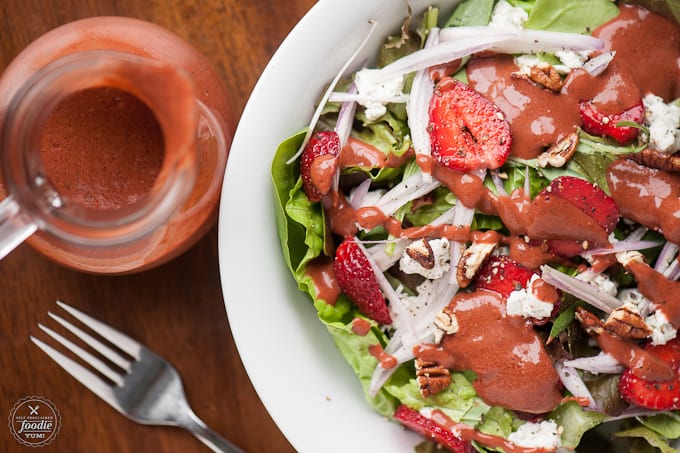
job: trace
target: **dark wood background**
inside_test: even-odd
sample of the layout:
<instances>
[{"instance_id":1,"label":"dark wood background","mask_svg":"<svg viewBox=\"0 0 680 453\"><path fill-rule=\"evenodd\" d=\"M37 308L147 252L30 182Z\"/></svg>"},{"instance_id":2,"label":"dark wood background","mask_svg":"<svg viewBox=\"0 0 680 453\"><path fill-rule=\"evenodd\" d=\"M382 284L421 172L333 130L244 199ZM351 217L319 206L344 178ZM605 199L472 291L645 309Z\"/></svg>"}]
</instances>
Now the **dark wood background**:
<instances>
[{"instance_id":1,"label":"dark wood background","mask_svg":"<svg viewBox=\"0 0 680 453\"><path fill-rule=\"evenodd\" d=\"M72 378L29 341L29 333L46 339L37 327L38 321L54 328L55 324L47 315L48 310L58 311L54 300L61 299L128 333L172 361L183 377L188 398L198 416L223 435L248 452L290 452L294 450L276 427L258 398L245 372L232 339L224 306L218 272L217 231L216 227L191 250L164 266L132 276L114 277L88 275L59 267L23 244L0 262L0 428L0 452L199 452L208 450L188 433L175 428L141 426L127 420ZM0 70L4 69L23 47L50 29L76 19L99 15L119 15L145 19L165 27L189 41L212 61L232 94L234 111L239 116L260 73L287 33L316 1L309 0L0 0ZM12 437L7 424L7 416L17 400L34 394L52 400L62 414L62 428L50 445L36 449L22 446Z\"/></svg>"}]
</instances>

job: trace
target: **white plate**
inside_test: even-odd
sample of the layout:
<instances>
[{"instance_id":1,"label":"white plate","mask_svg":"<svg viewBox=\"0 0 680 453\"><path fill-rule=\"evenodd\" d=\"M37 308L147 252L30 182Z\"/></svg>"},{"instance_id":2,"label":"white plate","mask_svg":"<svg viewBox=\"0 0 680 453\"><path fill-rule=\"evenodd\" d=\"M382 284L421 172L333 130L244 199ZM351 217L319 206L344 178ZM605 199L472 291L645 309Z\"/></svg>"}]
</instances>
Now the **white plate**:
<instances>
[{"instance_id":1,"label":"white plate","mask_svg":"<svg viewBox=\"0 0 680 453\"><path fill-rule=\"evenodd\" d=\"M361 62L373 55L386 35L397 33L406 13L404 0L320 0L296 26L278 49L260 78L243 113L232 144L223 188L219 224L219 254L221 278L229 323L245 368L259 396L275 422L293 446L301 453L368 452L411 453L421 438L375 413L364 400L360 383L344 360L319 320L310 299L299 291L284 262L276 231L273 188L270 171L271 161L279 143L308 124L314 109L314 103L360 43L368 29L368 19L378 19L378 25L363 53L356 61ZM415 17L430 4L441 5L443 18L450 12L455 1L410 0Z\"/></svg>"},{"instance_id":2,"label":"white plate","mask_svg":"<svg viewBox=\"0 0 680 453\"><path fill-rule=\"evenodd\" d=\"M375 413L364 400L359 381L345 362L319 320L309 298L299 291L284 263L276 231L273 191L270 173L271 160L280 142L307 125L312 115L315 102L362 40L371 18L378 19L378 25L360 61L375 53L386 34L397 32L406 13L405 2L393 0L320 0L303 18L280 46L260 78L241 117L230 152L220 208L219 233L220 270L228 318L242 361L259 396L277 425L295 448L301 452L411 452L420 438ZM422 11L432 0L411 0L414 11Z\"/></svg>"}]
</instances>

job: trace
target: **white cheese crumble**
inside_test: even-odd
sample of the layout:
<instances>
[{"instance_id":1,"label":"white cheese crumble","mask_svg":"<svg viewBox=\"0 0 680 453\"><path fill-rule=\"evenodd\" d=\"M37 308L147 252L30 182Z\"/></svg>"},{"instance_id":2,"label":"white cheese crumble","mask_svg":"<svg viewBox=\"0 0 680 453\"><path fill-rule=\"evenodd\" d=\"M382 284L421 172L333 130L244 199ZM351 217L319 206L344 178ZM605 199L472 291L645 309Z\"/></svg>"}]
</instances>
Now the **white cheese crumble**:
<instances>
[{"instance_id":1,"label":"white cheese crumble","mask_svg":"<svg viewBox=\"0 0 680 453\"><path fill-rule=\"evenodd\" d=\"M648 125L649 133L650 147L669 154L680 150L680 107L673 104L666 104L661 97L655 95L650 93L644 96L643 101L645 112L645 124Z\"/></svg>"},{"instance_id":2,"label":"white cheese crumble","mask_svg":"<svg viewBox=\"0 0 680 453\"><path fill-rule=\"evenodd\" d=\"M549 450L558 448L561 444L560 436L563 429L557 425L555 421L550 420L546 420L538 423L528 422L522 425L508 436L508 440L516 445L529 448L537 448Z\"/></svg>"},{"instance_id":3,"label":"white cheese crumble","mask_svg":"<svg viewBox=\"0 0 680 453\"><path fill-rule=\"evenodd\" d=\"M637 288L626 288L619 291L616 297L622 302L622 307L625 306L634 312L640 314L640 316L645 317L649 314L651 303L647 298L645 298Z\"/></svg>"},{"instance_id":4,"label":"white cheese crumble","mask_svg":"<svg viewBox=\"0 0 680 453\"><path fill-rule=\"evenodd\" d=\"M645 318L646 325L652 330L651 340L653 345L662 345L675 338L677 334L677 330L675 329L661 310L657 309L655 312Z\"/></svg>"},{"instance_id":5,"label":"white cheese crumble","mask_svg":"<svg viewBox=\"0 0 680 453\"><path fill-rule=\"evenodd\" d=\"M370 69L366 68L355 73L354 82L356 88L360 96L382 98L403 95L404 76L400 75L393 78L377 82L373 76L379 69ZM374 121L378 119L386 113L386 103L373 100L367 101L361 100L357 102L366 108L366 116L370 121Z\"/></svg>"},{"instance_id":6,"label":"white cheese crumble","mask_svg":"<svg viewBox=\"0 0 680 453\"><path fill-rule=\"evenodd\" d=\"M515 316L521 316L527 318L543 319L551 316L554 307L552 303L541 300L532 291L533 283L540 278L537 274L534 274L528 284L526 289L522 288L511 292L507 299L506 306L506 311L508 315Z\"/></svg>"},{"instance_id":7,"label":"white cheese crumble","mask_svg":"<svg viewBox=\"0 0 680 453\"><path fill-rule=\"evenodd\" d=\"M610 279L607 275L595 272L589 269L575 276L575 278L585 282L595 287L601 292L605 293L611 296L616 297L618 290L618 284Z\"/></svg>"},{"instance_id":8,"label":"white cheese crumble","mask_svg":"<svg viewBox=\"0 0 680 453\"><path fill-rule=\"evenodd\" d=\"M555 56L560 60L563 65L570 69L579 68L583 66L585 62L589 59L590 50L583 51L563 50L559 50L555 52Z\"/></svg>"},{"instance_id":9,"label":"white cheese crumble","mask_svg":"<svg viewBox=\"0 0 680 453\"><path fill-rule=\"evenodd\" d=\"M426 268L420 263L412 258L408 253L408 249L422 251L426 250L425 239L419 239L412 242L407 248L400 260L400 269L407 274L418 274L429 279L440 279L449 269L450 254L449 251L449 241L445 238L439 238L428 240L429 246L434 256L434 266L430 269Z\"/></svg>"},{"instance_id":10,"label":"white cheese crumble","mask_svg":"<svg viewBox=\"0 0 680 453\"><path fill-rule=\"evenodd\" d=\"M511 29L522 29L528 18L528 13L520 7L513 7L510 3L505 0L499 0L493 10L489 25L491 27Z\"/></svg>"}]
</instances>

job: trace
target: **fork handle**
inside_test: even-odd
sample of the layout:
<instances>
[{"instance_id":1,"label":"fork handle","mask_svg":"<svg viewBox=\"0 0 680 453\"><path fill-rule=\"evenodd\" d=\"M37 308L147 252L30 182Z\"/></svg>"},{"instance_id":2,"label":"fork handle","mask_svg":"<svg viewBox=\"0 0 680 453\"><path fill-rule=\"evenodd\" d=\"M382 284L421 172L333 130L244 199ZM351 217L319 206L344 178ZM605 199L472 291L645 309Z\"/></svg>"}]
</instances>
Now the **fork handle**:
<instances>
[{"instance_id":1,"label":"fork handle","mask_svg":"<svg viewBox=\"0 0 680 453\"><path fill-rule=\"evenodd\" d=\"M207 446L214 452L219 453L245 453L244 451L232 443L215 432L211 429L191 411L189 411L186 418L181 421L180 426L191 432L194 436Z\"/></svg>"}]
</instances>

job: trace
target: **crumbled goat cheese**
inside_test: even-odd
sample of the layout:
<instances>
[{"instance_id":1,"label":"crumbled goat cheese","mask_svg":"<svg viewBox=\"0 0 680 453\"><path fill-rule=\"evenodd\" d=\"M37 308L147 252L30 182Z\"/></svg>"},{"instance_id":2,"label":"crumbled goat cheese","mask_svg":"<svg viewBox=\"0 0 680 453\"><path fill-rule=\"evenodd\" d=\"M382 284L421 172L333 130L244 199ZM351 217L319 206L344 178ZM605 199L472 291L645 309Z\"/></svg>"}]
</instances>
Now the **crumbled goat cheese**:
<instances>
[{"instance_id":1,"label":"crumbled goat cheese","mask_svg":"<svg viewBox=\"0 0 680 453\"><path fill-rule=\"evenodd\" d=\"M403 95L404 76L400 75L390 79L376 82L372 76L379 69L363 69L355 73L354 83L359 95L370 97L390 97ZM371 121L375 121L386 113L386 103L375 101L362 101L357 102L366 108L366 116Z\"/></svg>"},{"instance_id":2,"label":"crumbled goat cheese","mask_svg":"<svg viewBox=\"0 0 680 453\"><path fill-rule=\"evenodd\" d=\"M644 96L643 101L645 112L645 122L648 126L649 132L650 147L666 153L673 153L680 150L680 106L664 103L662 98L651 93Z\"/></svg>"},{"instance_id":3,"label":"crumbled goat cheese","mask_svg":"<svg viewBox=\"0 0 680 453\"><path fill-rule=\"evenodd\" d=\"M677 334L677 330L675 329L661 310L657 309L655 312L645 318L646 325L652 330L651 340L652 338L652 344L657 345L662 345L675 338Z\"/></svg>"},{"instance_id":4,"label":"crumbled goat cheese","mask_svg":"<svg viewBox=\"0 0 680 453\"><path fill-rule=\"evenodd\" d=\"M449 269L450 254L449 251L449 242L446 238L428 240L420 239L413 241L407 248L400 260L400 269L407 274L418 274L429 279L437 279L442 277ZM428 269L409 255L409 249L421 253L429 253L425 240L429 243L429 247L434 255L434 266Z\"/></svg>"},{"instance_id":5,"label":"crumbled goat cheese","mask_svg":"<svg viewBox=\"0 0 680 453\"><path fill-rule=\"evenodd\" d=\"M534 318L541 319L551 316L554 307L552 303L541 300L537 296L532 290L534 281L541 278L537 275L533 275L528 284L526 289L519 289L511 292L507 299L506 306L507 314L513 316L522 316L526 318Z\"/></svg>"},{"instance_id":6,"label":"crumbled goat cheese","mask_svg":"<svg viewBox=\"0 0 680 453\"><path fill-rule=\"evenodd\" d=\"M588 59L590 54L590 50L584 51L559 50L555 52L555 56L560 60L563 65L570 69L579 68L583 66Z\"/></svg>"},{"instance_id":7,"label":"crumbled goat cheese","mask_svg":"<svg viewBox=\"0 0 680 453\"><path fill-rule=\"evenodd\" d=\"M610 279L607 275L588 270L581 273L576 276L577 279L585 282L593 286L602 292L612 296L616 297L618 290L618 284Z\"/></svg>"},{"instance_id":8,"label":"crumbled goat cheese","mask_svg":"<svg viewBox=\"0 0 680 453\"><path fill-rule=\"evenodd\" d=\"M641 315L639 316L645 317L649 314L651 307L651 302L646 298L642 294L637 288L626 288L619 291L616 297L622 302L622 306L628 306L633 311Z\"/></svg>"},{"instance_id":9,"label":"crumbled goat cheese","mask_svg":"<svg viewBox=\"0 0 680 453\"><path fill-rule=\"evenodd\" d=\"M505 0L499 0L493 10L489 25L490 27L518 29L522 29L528 18L528 13L520 7L513 7L510 3Z\"/></svg>"},{"instance_id":10,"label":"crumbled goat cheese","mask_svg":"<svg viewBox=\"0 0 680 453\"><path fill-rule=\"evenodd\" d=\"M561 443L560 437L563 429L557 425L553 420L546 420L538 423L528 422L522 425L508 436L508 440L516 445L524 447L551 450L560 447Z\"/></svg>"}]
</instances>

